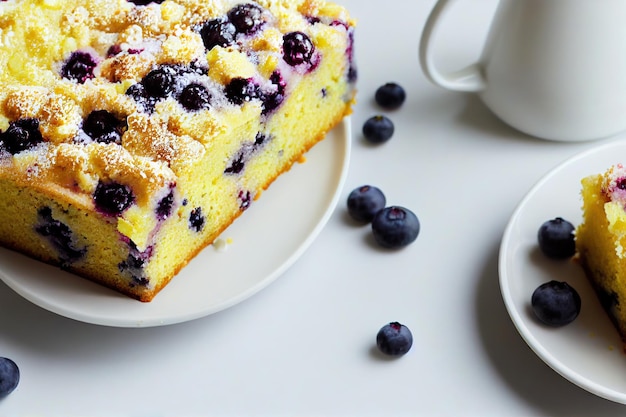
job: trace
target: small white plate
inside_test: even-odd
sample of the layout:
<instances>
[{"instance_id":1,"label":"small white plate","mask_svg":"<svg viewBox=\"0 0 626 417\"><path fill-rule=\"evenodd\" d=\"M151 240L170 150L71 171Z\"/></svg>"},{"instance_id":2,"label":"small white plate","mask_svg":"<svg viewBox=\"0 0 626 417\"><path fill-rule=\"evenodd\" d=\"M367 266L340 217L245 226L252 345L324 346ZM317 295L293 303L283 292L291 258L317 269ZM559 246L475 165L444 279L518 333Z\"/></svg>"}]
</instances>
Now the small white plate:
<instances>
[{"instance_id":1,"label":"small white plate","mask_svg":"<svg viewBox=\"0 0 626 417\"><path fill-rule=\"evenodd\" d=\"M351 139L350 122L348 118L330 132L325 139L306 154L306 163L294 165L289 173L279 177L248 210L221 235L222 242L232 238L232 243L219 251L216 246L208 246L195 258L149 303L143 303L119 294L82 278L0 247L0 278L10 287L29 301L57 314L88 323L120 327L141 327L167 325L187 321L217 312L244 300L271 283L299 258L324 227L337 204L348 170Z\"/></svg>"},{"instance_id":2,"label":"small white plate","mask_svg":"<svg viewBox=\"0 0 626 417\"><path fill-rule=\"evenodd\" d=\"M554 370L573 383L598 396L620 403L626 403L626 359L619 336L598 301L580 266L573 260L557 261L546 258L539 250L537 244L537 232L543 222L558 217L563 217L577 226L582 220L581 179L589 175L602 173L613 164L626 163L626 142L615 142L588 150L564 162L541 179L521 201L505 230L500 248L499 267L501 292L507 309L520 334L537 355ZM539 323L530 309L530 298L536 287L551 279L568 282L579 292L582 300L581 313L573 323L559 328L550 328Z\"/></svg>"}]
</instances>

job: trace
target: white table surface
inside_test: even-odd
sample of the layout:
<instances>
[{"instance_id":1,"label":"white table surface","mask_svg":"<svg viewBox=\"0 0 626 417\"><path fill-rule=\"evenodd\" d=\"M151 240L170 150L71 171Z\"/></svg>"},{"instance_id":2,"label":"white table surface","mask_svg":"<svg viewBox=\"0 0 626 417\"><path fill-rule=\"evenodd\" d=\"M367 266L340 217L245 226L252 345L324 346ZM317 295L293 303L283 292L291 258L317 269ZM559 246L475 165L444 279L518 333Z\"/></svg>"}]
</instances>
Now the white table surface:
<instances>
[{"instance_id":1,"label":"white table surface","mask_svg":"<svg viewBox=\"0 0 626 417\"><path fill-rule=\"evenodd\" d=\"M340 202L326 228L307 251L283 276L252 298L212 316L172 326L134 329L96 326L58 316L31 304L0 283L0 355L13 358L21 367L22 379L17 390L0 402L0 416L130 416L134 417L189 416L600 416L624 414L626 408L586 392L555 373L534 354L517 333L504 307L498 283L497 260L502 232L517 203L541 176L565 159L581 151L625 136L584 143L561 143L536 140L501 124L474 96L444 91L430 84L421 73L417 58L418 35L435 0L399 0L387 3L368 0L341 0L358 20L356 55L359 67L358 102L353 115L353 143L350 169ZM423 230L415 243L399 252L382 251L370 243L367 228L356 227L346 219L345 200L351 189L364 184L378 185L386 193L389 203L407 206L418 214ZM497 0L461 0L449 14L436 44L442 68L457 68L476 60ZM380 111L372 101L375 88L390 80L404 85L408 96L403 108L387 113L397 126L395 136L382 146L367 146L360 133L364 120ZM388 321L399 321L409 326L414 334L413 350L399 360L384 360L375 354L374 334Z\"/></svg>"}]
</instances>

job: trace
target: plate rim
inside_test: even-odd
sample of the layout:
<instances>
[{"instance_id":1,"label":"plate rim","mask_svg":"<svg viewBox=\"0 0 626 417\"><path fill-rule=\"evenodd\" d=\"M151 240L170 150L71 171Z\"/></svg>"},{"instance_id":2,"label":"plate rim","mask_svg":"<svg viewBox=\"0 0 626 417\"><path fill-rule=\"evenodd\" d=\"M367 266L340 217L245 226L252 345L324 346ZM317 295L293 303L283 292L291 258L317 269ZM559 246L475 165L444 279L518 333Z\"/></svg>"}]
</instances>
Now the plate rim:
<instances>
[{"instance_id":1,"label":"plate rim","mask_svg":"<svg viewBox=\"0 0 626 417\"><path fill-rule=\"evenodd\" d=\"M29 291L15 282L4 270L0 268L0 280L18 295L37 306L60 316L89 324L112 327L127 328L134 328L155 327L182 323L211 315L229 308L251 297L272 283L296 262L317 238L330 219L336 208L347 178L350 164L352 141L352 122L350 116L346 116L334 127L328 132L326 136L335 130L339 130L337 141L343 153L337 162L340 166L340 173L333 182L335 184L332 197L321 215L315 222L315 226L310 229L303 240L299 244L272 272L236 295L215 304L207 308L199 309L186 313L179 313L170 317L151 317L147 319L134 320L126 320L117 318L111 319L92 312L77 311L49 301L36 292ZM143 303L133 300L140 309ZM45 265L52 268L59 268L54 266ZM119 295L113 291L114 296ZM35 262L39 261L28 258Z\"/></svg>"},{"instance_id":2,"label":"plate rim","mask_svg":"<svg viewBox=\"0 0 626 417\"><path fill-rule=\"evenodd\" d=\"M626 148L626 141L619 140L595 146L579 152L563 160L555 165L545 173L532 185L518 202L509 219L503 232L498 255L498 271L500 291L508 314L516 329L525 342L542 361L557 373L570 382L597 396L617 403L626 404L626 392L621 392L605 386L571 369L549 351L542 344L534 335L521 316L520 312L516 309L509 283L506 258L511 244L511 236L516 225L533 196L555 176L564 169L595 154L600 154L615 148Z\"/></svg>"}]
</instances>

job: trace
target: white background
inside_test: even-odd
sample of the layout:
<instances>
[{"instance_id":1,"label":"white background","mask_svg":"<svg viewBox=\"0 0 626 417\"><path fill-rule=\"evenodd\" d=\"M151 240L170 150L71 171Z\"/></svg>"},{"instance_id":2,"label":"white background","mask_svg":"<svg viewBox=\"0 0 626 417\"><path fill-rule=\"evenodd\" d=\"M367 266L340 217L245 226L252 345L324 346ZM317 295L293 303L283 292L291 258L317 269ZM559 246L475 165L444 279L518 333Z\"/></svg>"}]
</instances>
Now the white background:
<instances>
[{"instance_id":1,"label":"white background","mask_svg":"<svg viewBox=\"0 0 626 417\"><path fill-rule=\"evenodd\" d=\"M249 300L214 315L178 325L141 329L104 328L67 319L34 306L0 283L0 355L12 357L21 367L22 380L17 390L0 402L0 416L152 416L527 416L618 415L626 411L623 406L595 397L559 376L534 355L516 331L504 307L498 283L497 260L501 235L516 205L532 185L555 165L580 151L617 138L575 144L548 142L531 138L502 124L473 96L444 91L426 82L417 60L418 37L434 0L399 0L385 2L342 0L358 21L356 53L359 67L358 102L353 117L353 144L350 170L340 203L324 231L299 260L279 279ZM352 189L363 184L377 185L387 194L388 203L410 207L421 219L422 231L415 244L395 253L378 249L372 242L368 229L348 221L344 200ZM444 68L460 68L477 58L497 0L464 0L456 3L437 38L438 58ZM387 113L397 125L394 137L382 146L368 146L359 132L365 119L379 112L372 99L377 86L392 80L405 86L408 96L403 108ZM374 338L381 325L396 320L408 325L415 336L412 351L398 360L386 360L375 353Z\"/></svg>"}]
</instances>

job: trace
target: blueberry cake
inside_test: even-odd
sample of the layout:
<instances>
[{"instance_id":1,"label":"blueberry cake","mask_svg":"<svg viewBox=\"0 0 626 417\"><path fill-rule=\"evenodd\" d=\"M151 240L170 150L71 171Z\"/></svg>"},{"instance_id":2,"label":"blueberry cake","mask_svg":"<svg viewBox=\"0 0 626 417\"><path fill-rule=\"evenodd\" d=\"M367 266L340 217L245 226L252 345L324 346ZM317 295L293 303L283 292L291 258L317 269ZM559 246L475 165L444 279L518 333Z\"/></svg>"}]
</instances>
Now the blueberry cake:
<instances>
[{"instance_id":1,"label":"blueberry cake","mask_svg":"<svg viewBox=\"0 0 626 417\"><path fill-rule=\"evenodd\" d=\"M582 180L583 221L576 230L576 243L577 255L603 307L613 322L626 346L626 187L626 167L620 164L611 167L602 174L588 176Z\"/></svg>"},{"instance_id":2,"label":"blueberry cake","mask_svg":"<svg viewBox=\"0 0 626 417\"><path fill-rule=\"evenodd\" d=\"M259 0L254 2L221 0L6 0L0 2L0 245L55 265L141 301L150 301L198 252L211 243L261 195L262 191L296 162L352 110L356 72L353 62L353 21L343 7L321 0Z\"/></svg>"}]
</instances>

